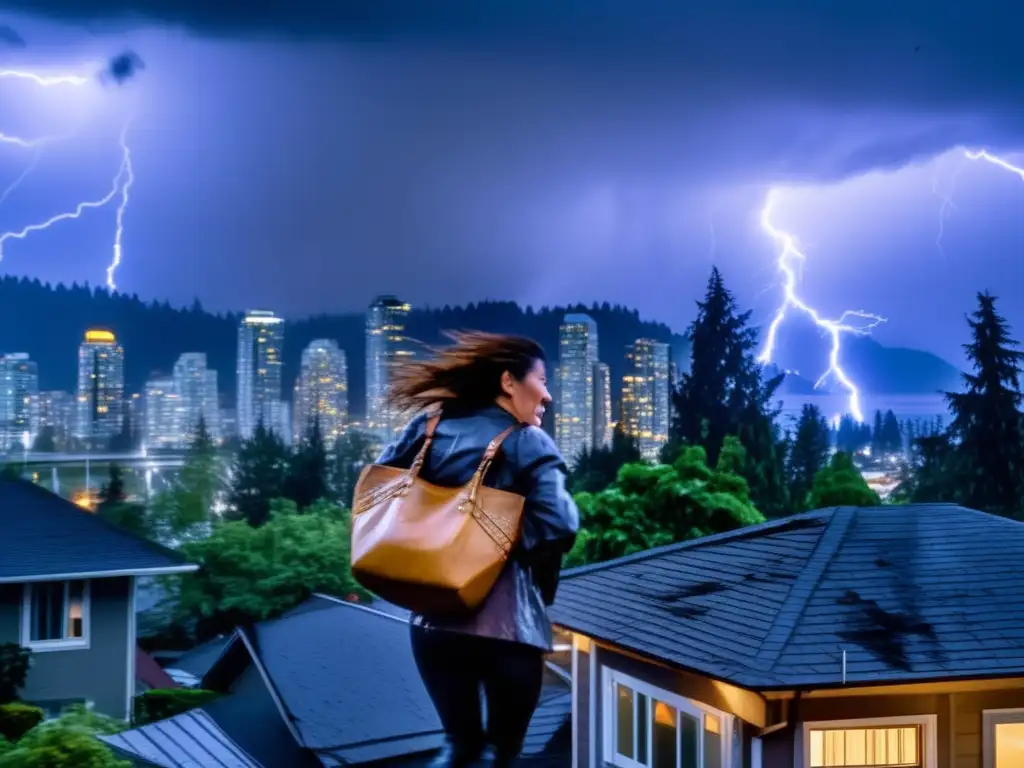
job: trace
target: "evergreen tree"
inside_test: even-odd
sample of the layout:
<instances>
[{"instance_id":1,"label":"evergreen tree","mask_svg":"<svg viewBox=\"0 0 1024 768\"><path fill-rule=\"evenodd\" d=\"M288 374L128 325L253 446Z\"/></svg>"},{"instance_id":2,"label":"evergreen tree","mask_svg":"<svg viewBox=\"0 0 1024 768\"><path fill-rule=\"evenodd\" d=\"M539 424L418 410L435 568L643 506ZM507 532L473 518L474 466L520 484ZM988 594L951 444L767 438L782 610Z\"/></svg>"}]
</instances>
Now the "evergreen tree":
<instances>
[{"instance_id":1,"label":"evergreen tree","mask_svg":"<svg viewBox=\"0 0 1024 768\"><path fill-rule=\"evenodd\" d=\"M872 456L879 456L884 452L883 419L882 414L880 410L876 410L874 420L874 424L871 437L871 450Z\"/></svg>"},{"instance_id":2,"label":"evergreen tree","mask_svg":"<svg viewBox=\"0 0 1024 768\"><path fill-rule=\"evenodd\" d=\"M56 443L55 428L51 425L46 425L40 431L33 442L32 449L33 452L56 452L57 448Z\"/></svg>"},{"instance_id":3,"label":"evergreen tree","mask_svg":"<svg viewBox=\"0 0 1024 768\"><path fill-rule=\"evenodd\" d=\"M817 406L812 404L805 404L802 408L789 456L788 473L793 510L799 511L806 510L808 498L815 477L827 463L830 449L830 429L827 421Z\"/></svg>"},{"instance_id":4,"label":"evergreen tree","mask_svg":"<svg viewBox=\"0 0 1024 768\"><path fill-rule=\"evenodd\" d=\"M229 519L244 520L257 527L265 523L269 517L271 501L282 496L288 475L290 453L276 433L266 428L261 420L250 439L243 442L236 459L230 496L230 509L228 515Z\"/></svg>"},{"instance_id":5,"label":"evergreen tree","mask_svg":"<svg viewBox=\"0 0 1024 768\"><path fill-rule=\"evenodd\" d=\"M332 457L331 483L335 496L344 507L351 507L356 484L363 467L373 462L376 457L370 437L362 431L350 428L336 439Z\"/></svg>"},{"instance_id":6,"label":"evergreen tree","mask_svg":"<svg viewBox=\"0 0 1024 768\"><path fill-rule=\"evenodd\" d=\"M965 392L946 392L946 399L953 416L949 432L955 443L955 470L959 484L959 494L964 504L978 509L1010 515L1017 514L1021 511L1021 495L1024 490L1024 442L1021 419L1020 365L1024 355L1018 342L1011 337L1007 321L997 313L994 296L983 293L978 295L978 307L968 320L973 338L963 346L974 368L974 373L964 373Z\"/></svg>"},{"instance_id":7,"label":"evergreen tree","mask_svg":"<svg viewBox=\"0 0 1024 768\"><path fill-rule=\"evenodd\" d=\"M316 502L329 496L327 453L320 426L319 418L315 418L306 436L299 447L291 457L285 488L285 497L293 500L300 510L304 510Z\"/></svg>"},{"instance_id":8,"label":"evergreen tree","mask_svg":"<svg viewBox=\"0 0 1024 768\"><path fill-rule=\"evenodd\" d=\"M581 453L569 478L569 486L572 492L598 492L612 484L616 479L620 468L627 464L641 461L641 455L636 441L625 433L620 424L614 430L610 445Z\"/></svg>"},{"instance_id":9,"label":"evergreen tree","mask_svg":"<svg viewBox=\"0 0 1024 768\"><path fill-rule=\"evenodd\" d=\"M882 423L881 440L882 454L894 454L903 450L903 436L899 422L892 410L887 410Z\"/></svg>"},{"instance_id":10,"label":"evergreen tree","mask_svg":"<svg viewBox=\"0 0 1024 768\"><path fill-rule=\"evenodd\" d=\"M716 267L712 272L703 301L698 302L698 315L687 331L691 346L691 365L674 394L675 416L671 437L673 447L666 455L677 454L681 445L704 447L710 465L715 465L726 436L737 435L746 451L744 472L754 504L767 516L783 515L789 506L785 477L785 457L775 419L779 412L771 403L783 375L766 382L762 379L762 367L755 358L757 331L749 326L750 312L739 312L733 297L725 287L720 273Z\"/></svg>"},{"instance_id":11,"label":"evergreen tree","mask_svg":"<svg viewBox=\"0 0 1024 768\"><path fill-rule=\"evenodd\" d=\"M956 475L951 471L955 460L954 448L948 434L943 433L938 435L930 434L916 438L911 448L910 472L903 476L896 494L913 502L950 502L958 500L958 484Z\"/></svg>"},{"instance_id":12,"label":"evergreen tree","mask_svg":"<svg viewBox=\"0 0 1024 768\"><path fill-rule=\"evenodd\" d=\"M124 486L123 475L121 468L116 462L109 464L108 473L108 480L102 487L99 495L101 507L108 507L120 504L126 501L127 497Z\"/></svg>"}]
</instances>

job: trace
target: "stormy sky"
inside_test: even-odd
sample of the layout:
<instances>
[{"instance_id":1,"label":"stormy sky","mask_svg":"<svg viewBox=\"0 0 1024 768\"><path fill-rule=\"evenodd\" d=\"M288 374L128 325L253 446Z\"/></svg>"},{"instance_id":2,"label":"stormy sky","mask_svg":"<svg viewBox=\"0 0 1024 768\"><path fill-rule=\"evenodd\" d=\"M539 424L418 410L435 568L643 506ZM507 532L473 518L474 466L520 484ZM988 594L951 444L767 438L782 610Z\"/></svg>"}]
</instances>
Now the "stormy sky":
<instances>
[{"instance_id":1,"label":"stormy sky","mask_svg":"<svg viewBox=\"0 0 1024 768\"><path fill-rule=\"evenodd\" d=\"M87 72L125 50L136 51L147 66L120 85L108 79L65 89L0 78L0 132L19 136L68 135L37 150L0 143L0 194L30 166L32 170L0 205L0 231L16 231L108 193L122 160L117 138L126 121L135 177L125 218L119 289L184 304L197 295L209 309L267 306L289 315L361 309L376 293L391 292L422 306L495 298L542 304L605 300L633 305L644 315L683 328L714 262L757 321L768 318L779 296L773 244L758 223L767 190L780 187L774 225L797 236L806 254L801 294L828 316L863 308L890 318L877 334L882 343L926 348L957 362L974 291L991 288L1016 326L1024 325L1024 282L1019 277L1024 244L1024 180L1003 168L965 158L963 148L986 149L1023 164L1024 47L1016 39L1024 14L1010 2L734 0L489 0L309 0L215 3L197 0L0 0L0 69ZM115 202L46 231L4 242L0 272L102 285L115 237Z\"/></svg>"}]
</instances>

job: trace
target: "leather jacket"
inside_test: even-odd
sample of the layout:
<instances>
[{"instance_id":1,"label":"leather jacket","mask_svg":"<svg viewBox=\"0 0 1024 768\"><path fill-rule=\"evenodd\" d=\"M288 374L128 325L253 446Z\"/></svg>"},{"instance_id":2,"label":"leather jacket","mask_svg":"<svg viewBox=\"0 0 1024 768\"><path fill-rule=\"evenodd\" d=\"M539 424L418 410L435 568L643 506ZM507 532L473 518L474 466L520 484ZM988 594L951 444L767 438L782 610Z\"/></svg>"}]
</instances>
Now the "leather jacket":
<instances>
[{"instance_id":1,"label":"leather jacket","mask_svg":"<svg viewBox=\"0 0 1024 768\"><path fill-rule=\"evenodd\" d=\"M521 425L505 439L484 480L485 485L521 495L526 499L520 539L489 596L473 615L456 619L413 616L413 624L511 641L551 650L552 633L546 607L554 602L563 555L572 548L580 523L576 506L566 488L566 465L550 436L537 427ZM516 424L515 418L497 404L468 412L446 404L419 476L440 486L455 487L466 485L479 465L488 442L508 427ZM425 440L426 414L420 414L412 421L398 440L384 450L376 463L408 469Z\"/></svg>"}]
</instances>

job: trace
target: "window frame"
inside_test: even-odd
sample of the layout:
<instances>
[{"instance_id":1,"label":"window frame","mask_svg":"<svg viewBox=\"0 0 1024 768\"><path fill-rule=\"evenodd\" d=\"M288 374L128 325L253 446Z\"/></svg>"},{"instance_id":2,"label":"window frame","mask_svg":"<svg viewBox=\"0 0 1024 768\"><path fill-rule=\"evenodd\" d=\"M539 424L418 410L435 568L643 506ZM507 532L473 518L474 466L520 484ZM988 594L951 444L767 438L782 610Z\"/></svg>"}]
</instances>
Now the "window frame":
<instances>
[{"instance_id":1,"label":"window frame","mask_svg":"<svg viewBox=\"0 0 1024 768\"><path fill-rule=\"evenodd\" d=\"M921 763L922 768L938 768L937 747L937 715L926 715L885 717L824 721L807 721L802 723L799 735L799 751L793 763L799 768L810 768L810 733L815 730L829 730L881 728L899 726L918 726L921 730L921 748L923 752Z\"/></svg>"},{"instance_id":2,"label":"window frame","mask_svg":"<svg viewBox=\"0 0 1024 768\"><path fill-rule=\"evenodd\" d=\"M58 581L29 582L24 585L21 619L21 645L35 652L44 652L70 650L82 650L90 648L91 624L91 581L87 579L66 579ZM82 638L65 638L54 640L32 640L32 618L35 587L41 584L59 584L63 585L64 601L64 619L66 623L69 598L69 590L71 582L79 582L83 583L82 598Z\"/></svg>"},{"instance_id":3,"label":"window frame","mask_svg":"<svg viewBox=\"0 0 1024 768\"><path fill-rule=\"evenodd\" d=\"M701 761L703 765L704 734L706 727L705 719L708 714L719 719L722 750L722 767L726 768L732 764L732 742L735 716L700 702L652 685L608 666L602 666L602 760L604 764L625 768L648 768L646 764L617 754L615 750L616 719L617 711L615 695L615 685L620 684L648 698L648 718L653 711L651 700L655 699L675 708L678 714L685 714L699 719L702 737L698 740ZM648 724L647 731L647 756L653 757L653 728ZM636 724L634 716L634 740L636 735ZM677 767L680 758L677 750ZM677 721L677 740L679 734Z\"/></svg>"},{"instance_id":4,"label":"window frame","mask_svg":"<svg viewBox=\"0 0 1024 768\"><path fill-rule=\"evenodd\" d=\"M1008 708L1004 709L988 709L982 710L982 768L994 768L996 755L995 750L995 726L1001 724L1024 723L1024 708Z\"/></svg>"}]
</instances>

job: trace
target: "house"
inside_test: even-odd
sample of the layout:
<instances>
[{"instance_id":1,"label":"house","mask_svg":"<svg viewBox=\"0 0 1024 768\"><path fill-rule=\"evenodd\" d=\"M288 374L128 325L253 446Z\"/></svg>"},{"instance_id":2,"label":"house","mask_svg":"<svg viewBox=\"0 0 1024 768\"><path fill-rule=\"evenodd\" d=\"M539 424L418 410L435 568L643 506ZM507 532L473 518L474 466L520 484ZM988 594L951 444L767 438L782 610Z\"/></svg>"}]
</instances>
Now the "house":
<instances>
[{"instance_id":1,"label":"house","mask_svg":"<svg viewBox=\"0 0 1024 768\"><path fill-rule=\"evenodd\" d=\"M71 703L91 703L98 712L121 718L129 717L136 686L135 581L140 576L190 572L197 569L174 552L115 527L69 501L25 480L0 479L0 644L15 643L32 650L31 667L20 697L55 715Z\"/></svg>"},{"instance_id":2,"label":"house","mask_svg":"<svg viewBox=\"0 0 1024 768\"><path fill-rule=\"evenodd\" d=\"M199 765L224 765L236 768L297 768L345 765L398 766L414 768L424 767L444 743L439 720L418 675L411 652L407 614L397 610L384 611L318 594L279 618L237 630L202 680L202 686L225 694L199 709L102 739L122 757L137 765L170 768ZM565 768L570 760L572 692L567 677L550 668L542 699L528 734L524 752L529 768Z\"/></svg>"},{"instance_id":3,"label":"house","mask_svg":"<svg viewBox=\"0 0 1024 768\"><path fill-rule=\"evenodd\" d=\"M1024 766L1024 597L1019 569L1024 558L1024 524L950 504L825 509L565 572L552 617L573 635L573 766L645 766L809 768L856 766L919 768L1004 768Z\"/></svg>"}]
</instances>

